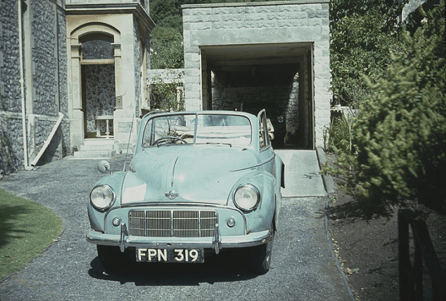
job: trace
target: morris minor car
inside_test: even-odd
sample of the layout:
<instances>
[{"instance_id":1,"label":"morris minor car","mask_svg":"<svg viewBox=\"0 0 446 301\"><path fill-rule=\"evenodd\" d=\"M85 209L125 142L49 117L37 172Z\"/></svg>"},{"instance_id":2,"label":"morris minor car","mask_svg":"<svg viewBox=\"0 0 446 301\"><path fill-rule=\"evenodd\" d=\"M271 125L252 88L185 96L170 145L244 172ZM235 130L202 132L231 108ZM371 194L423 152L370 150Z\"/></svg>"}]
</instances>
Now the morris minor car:
<instances>
[{"instance_id":1,"label":"morris minor car","mask_svg":"<svg viewBox=\"0 0 446 301\"><path fill-rule=\"evenodd\" d=\"M96 244L99 260L106 270L114 270L124 267L130 259L137 262L204 263L205 256L218 254L223 249L242 249L255 273L265 274L270 268L273 239L277 228L281 204L281 189L284 185L284 163L274 152L268 135L266 114L264 109L257 116L243 112L221 111L179 112L148 114L142 118L134 154L128 171L111 173L109 164L104 161L97 166L101 171L110 173L95 184L90 194L88 212L91 228L87 235L87 241Z\"/></svg>"}]
</instances>

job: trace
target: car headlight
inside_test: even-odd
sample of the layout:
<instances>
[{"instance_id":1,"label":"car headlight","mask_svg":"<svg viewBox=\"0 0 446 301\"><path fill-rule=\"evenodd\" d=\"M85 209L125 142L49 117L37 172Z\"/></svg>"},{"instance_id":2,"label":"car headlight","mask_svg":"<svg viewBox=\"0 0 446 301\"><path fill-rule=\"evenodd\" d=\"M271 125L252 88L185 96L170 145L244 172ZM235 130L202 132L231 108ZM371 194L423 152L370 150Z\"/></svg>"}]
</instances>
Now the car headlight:
<instances>
[{"instance_id":1,"label":"car headlight","mask_svg":"<svg viewBox=\"0 0 446 301\"><path fill-rule=\"evenodd\" d=\"M101 210L102 211L112 206L115 198L115 194L113 190L110 186L106 185L101 185L97 186L91 191L90 198L92 204L97 210Z\"/></svg>"},{"instance_id":2,"label":"car headlight","mask_svg":"<svg viewBox=\"0 0 446 301\"><path fill-rule=\"evenodd\" d=\"M246 184L241 186L236 189L234 196L234 200L236 207L244 211L251 211L255 209L258 205L260 201L260 193L258 189L254 186L250 184Z\"/></svg>"}]
</instances>

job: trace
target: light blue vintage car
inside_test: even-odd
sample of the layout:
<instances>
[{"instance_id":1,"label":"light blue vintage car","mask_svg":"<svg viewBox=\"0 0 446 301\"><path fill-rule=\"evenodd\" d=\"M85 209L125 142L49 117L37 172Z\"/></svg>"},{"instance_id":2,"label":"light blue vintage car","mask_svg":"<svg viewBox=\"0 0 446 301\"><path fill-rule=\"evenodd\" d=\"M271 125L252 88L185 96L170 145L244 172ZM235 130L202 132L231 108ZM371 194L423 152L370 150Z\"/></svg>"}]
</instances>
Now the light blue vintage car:
<instances>
[{"instance_id":1,"label":"light blue vintage car","mask_svg":"<svg viewBox=\"0 0 446 301\"><path fill-rule=\"evenodd\" d=\"M257 116L244 112L219 111L180 112L148 114L142 119L135 152L128 171L109 174L96 183L91 193L88 211L91 229L87 235L88 241L97 245L99 259L106 270L115 270L124 266L129 259L138 262L202 263L209 253L219 254L222 249L244 248L255 272L261 274L266 273L270 267L273 238L277 227L281 203L281 189L284 185L284 163L274 152L269 139L266 113L263 109ZM109 164L104 161L99 164L99 169L106 172L110 170Z\"/></svg>"}]
</instances>

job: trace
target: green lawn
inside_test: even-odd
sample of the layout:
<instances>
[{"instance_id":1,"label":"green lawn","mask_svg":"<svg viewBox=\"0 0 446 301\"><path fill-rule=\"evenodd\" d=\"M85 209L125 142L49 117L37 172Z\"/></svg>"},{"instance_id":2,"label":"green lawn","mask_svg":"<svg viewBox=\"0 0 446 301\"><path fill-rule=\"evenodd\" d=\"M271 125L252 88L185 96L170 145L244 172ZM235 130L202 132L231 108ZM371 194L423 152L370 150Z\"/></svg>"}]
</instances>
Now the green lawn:
<instances>
[{"instance_id":1,"label":"green lawn","mask_svg":"<svg viewBox=\"0 0 446 301\"><path fill-rule=\"evenodd\" d=\"M19 269L44 250L53 240L57 238L61 231L62 223L60 219L48 209L41 205L35 202L26 200L13 195L0 188L0 279L10 274Z\"/></svg>"}]
</instances>

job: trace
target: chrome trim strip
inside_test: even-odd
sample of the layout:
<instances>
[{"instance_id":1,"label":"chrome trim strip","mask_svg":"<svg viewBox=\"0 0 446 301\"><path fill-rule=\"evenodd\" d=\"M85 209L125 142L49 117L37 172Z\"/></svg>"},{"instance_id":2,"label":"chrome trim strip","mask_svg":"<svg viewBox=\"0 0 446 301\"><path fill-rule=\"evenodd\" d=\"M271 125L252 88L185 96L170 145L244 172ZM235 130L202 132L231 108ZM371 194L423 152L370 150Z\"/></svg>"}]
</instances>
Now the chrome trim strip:
<instances>
[{"instance_id":1,"label":"chrome trim strip","mask_svg":"<svg viewBox=\"0 0 446 301\"><path fill-rule=\"evenodd\" d=\"M122 252L126 251L125 250L128 246L128 238L129 236L126 225L125 223L121 223L121 232L118 243L120 248L120 251Z\"/></svg>"},{"instance_id":2,"label":"chrome trim strip","mask_svg":"<svg viewBox=\"0 0 446 301\"><path fill-rule=\"evenodd\" d=\"M155 243L152 238L138 237L126 237L125 243L126 247L139 248L169 248L173 247L192 248L204 248L213 249L214 245L213 240L216 239L211 237L205 238L194 238L188 239L172 237L164 238L157 238ZM221 241L219 249L228 248L241 248L255 246L267 243L274 237L268 229L264 231L251 233L246 235L238 236L231 236L221 237ZM119 239L120 235L103 234L103 233L92 230L87 234L86 239L89 243L113 246L119 246Z\"/></svg>"},{"instance_id":3,"label":"chrome trim strip","mask_svg":"<svg viewBox=\"0 0 446 301\"><path fill-rule=\"evenodd\" d=\"M275 154L273 153L272 157L265 161L259 164L253 165L248 167L240 168L242 169L231 170L228 172L236 172L245 170L249 169L253 169L259 167L268 163L274 159L275 158Z\"/></svg>"},{"instance_id":4,"label":"chrome trim strip","mask_svg":"<svg viewBox=\"0 0 446 301\"><path fill-rule=\"evenodd\" d=\"M173 189L174 185L174 182L175 170L177 162L179 158L180 157L177 157L174 163L172 170L171 182L171 186Z\"/></svg>"},{"instance_id":5,"label":"chrome trim strip","mask_svg":"<svg viewBox=\"0 0 446 301\"><path fill-rule=\"evenodd\" d=\"M128 232L130 236L147 237L157 238L160 237L182 237L186 238L199 237L210 237L214 236L214 228L215 224L218 224L219 214L217 210L213 209L212 210L200 208L188 209L178 208L180 209L165 209L163 208L159 210L150 208L138 208L128 210ZM189 232L189 235L183 236L184 231L192 231L196 231L196 236L191 235L194 232ZM158 215L161 213L168 213L169 217ZM162 223L163 218L167 222L168 217L168 225ZM148 213L157 215L148 217ZM146 224L150 220L150 227ZM156 231L161 231L161 233L156 233ZM154 224L152 223L155 221L159 221ZM179 223L182 224L179 229Z\"/></svg>"},{"instance_id":6,"label":"chrome trim strip","mask_svg":"<svg viewBox=\"0 0 446 301\"><path fill-rule=\"evenodd\" d=\"M214 236L212 244L216 254L219 254L221 247L221 239L219 231L219 226L218 222L217 222L214 227Z\"/></svg>"},{"instance_id":7,"label":"chrome trim strip","mask_svg":"<svg viewBox=\"0 0 446 301\"><path fill-rule=\"evenodd\" d=\"M243 211L235 207L230 207L223 205L208 204L194 203L174 203L176 202L169 203L136 203L123 206L115 207L107 211L104 217L104 221L107 220L108 216L116 210L121 210L119 209L127 210L131 211L131 208L138 207L145 210L152 210L152 208L159 207L164 208L171 211L173 206L177 210L181 210L182 207L186 210L199 210L202 208L211 208L216 210L219 219L219 214L218 209L227 210L231 210L237 212L243 218L244 226L244 233L246 234L248 231L247 226L247 222L245 214ZM160 211L160 208L155 209Z\"/></svg>"},{"instance_id":8,"label":"chrome trim strip","mask_svg":"<svg viewBox=\"0 0 446 301\"><path fill-rule=\"evenodd\" d=\"M163 202L142 202L128 203L124 205L117 207L111 208L110 211L117 209L125 208L138 207L174 207L178 206L183 207L205 207L218 208L236 210L238 209L234 207L228 207L230 206L219 204L201 203L195 202L197 203L187 202L169 202L165 201Z\"/></svg>"}]
</instances>

